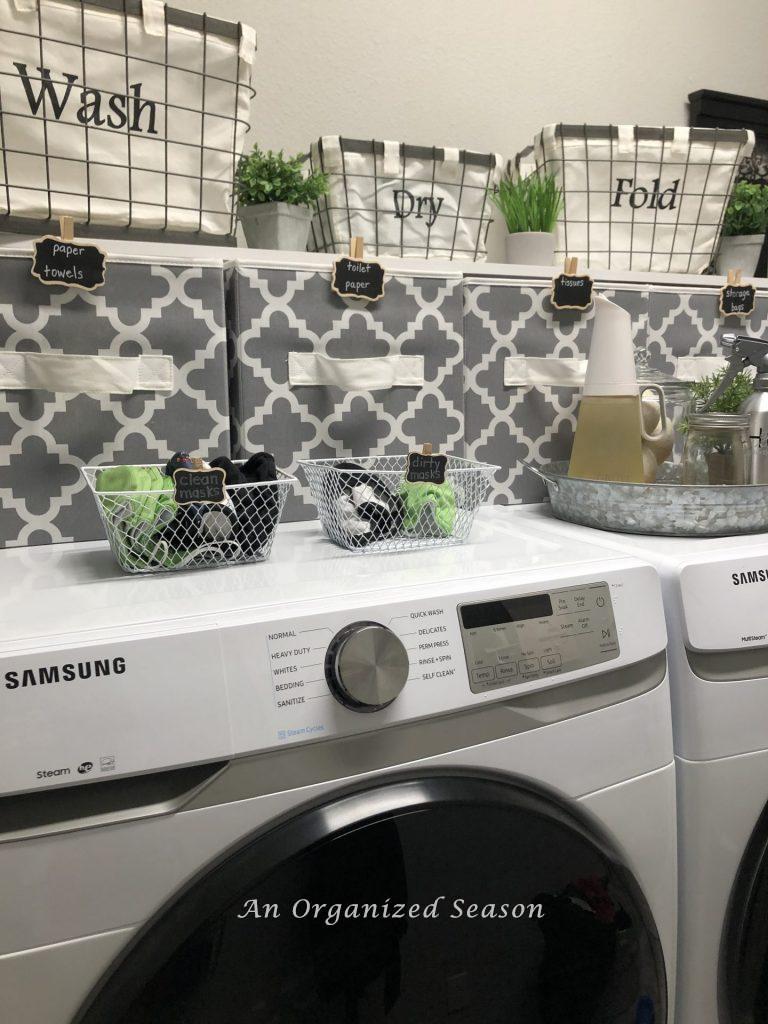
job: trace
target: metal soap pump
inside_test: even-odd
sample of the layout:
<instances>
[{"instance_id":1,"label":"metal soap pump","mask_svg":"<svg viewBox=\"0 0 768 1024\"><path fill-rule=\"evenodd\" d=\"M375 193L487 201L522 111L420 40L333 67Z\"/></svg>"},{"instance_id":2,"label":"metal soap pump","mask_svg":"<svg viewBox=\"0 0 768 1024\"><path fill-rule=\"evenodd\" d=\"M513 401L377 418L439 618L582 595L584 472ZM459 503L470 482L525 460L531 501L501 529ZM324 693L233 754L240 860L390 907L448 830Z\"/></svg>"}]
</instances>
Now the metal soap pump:
<instances>
[{"instance_id":1,"label":"metal soap pump","mask_svg":"<svg viewBox=\"0 0 768 1024\"><path fill-rule=\"evenodd\" d=\"M749 416L749 434L752 441L750 482L754 484L768 484L768 342L746 336L726 333L722 339L723 346L731 349L726 373L718 386L712 393L701 411L708 412L730 385L738 373L748 366L753 366L757 371L753 384L753 393L740 405L739 412Z\"/></svg>"}]
</instances>

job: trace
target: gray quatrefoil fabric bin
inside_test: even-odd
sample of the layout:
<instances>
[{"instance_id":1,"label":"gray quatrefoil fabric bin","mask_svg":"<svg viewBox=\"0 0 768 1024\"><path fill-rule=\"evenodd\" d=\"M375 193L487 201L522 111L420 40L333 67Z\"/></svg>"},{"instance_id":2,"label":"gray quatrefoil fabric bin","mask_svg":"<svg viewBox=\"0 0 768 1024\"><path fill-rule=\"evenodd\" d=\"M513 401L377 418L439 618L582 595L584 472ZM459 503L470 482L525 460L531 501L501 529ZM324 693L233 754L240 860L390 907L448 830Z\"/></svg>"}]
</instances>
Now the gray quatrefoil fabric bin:
<instances>
[{"instance_id":1,"label":"gray quatrefoil fabric bin","mask_svg":"<svg viewBox=\"0 0 768 1024\"><path fill-rule=\"evenodd\" d=\"M465 283L465 385L467 457L499 466L489 500L500 505L540 501L546 492L540 480L524 468L524 461L540 464L570 457L581 387L567 382L570 374L576 379L589 350L593 313L554 309L550 301L551 287L506 279L468 279ZM648 293L600 288L601 293L631 312L635 345L644 347L647 328ZM562 384L541 383L555 369L562 379Z\"/></svg>"},{"instance_id":2,"label":"gray quatrefoil fabric bin","mask_svg":"<svg viewBox=\"0 0 768 1024\"><path fill-rule=\"evenodd\" d=\"M228 453L230 444L223 277L221 262L164 261L156 264L125 257L108 258L105 286L91 292L43 285L30 275L31 256L7 249L0 254L0 547L103 538L103 529L80 467L89 464L161 462L177 449L193 450L204 457Z\"/></svg>"},{"instance_id":3,"label":"gray quatrefoil fabric bin","mask_svg":"<svg viewBox=\"0 0 768 1024\"><path fill-rule=\"evenodd\" d=\"M467 278L464 287L466 457L501 466L493 482L491 501L502 504L537 502L544 498L547 490L539 478L525 469L525 461L537 465L569 458L581 391L581 380L591 340L593 309L582 312L555 309L550 302L550 286L529 280ZM686 380L697 380L723 366L722 333L736 331L759 337L768 334L768 298L760 291L753 315L746 321L722 317L719 312L719 284L703 282L701 286L674 289L669 286L598 286L601 293L630 312L637 365Z\"/></svg>"},{"instance_id":4,"label":"gray quatrefoil fabric bin","mask_svg":"<svg viewBox=\"0 0 768 1024\"><path fill-rule=\"evenodd\" d=\"M298 460L339 457L353 459L373 455L398 455L430 441L437 452L464 455L462 292L461 274L389 272L386 262L385 296L375 304L340 298L330 288L331 260L319 259L316 264L288 269L240 262L228 269L228 322L232 411L235 457L245 457L258 450L272 450L280 467L293 474ZM314 519L316 510L300 472L301 487L287 500L285 520Z\"/></svg>"}]
</instances>

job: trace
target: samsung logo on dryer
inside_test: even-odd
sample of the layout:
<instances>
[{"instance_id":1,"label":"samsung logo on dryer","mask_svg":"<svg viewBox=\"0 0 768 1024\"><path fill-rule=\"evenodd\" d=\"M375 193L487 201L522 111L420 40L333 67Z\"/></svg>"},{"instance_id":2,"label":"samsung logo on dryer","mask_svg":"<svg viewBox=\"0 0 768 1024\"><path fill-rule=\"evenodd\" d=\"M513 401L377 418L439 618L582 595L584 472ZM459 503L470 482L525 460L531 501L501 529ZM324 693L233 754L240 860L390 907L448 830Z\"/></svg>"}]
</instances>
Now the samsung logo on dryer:
<instances>
[{"instance_id":1,"label":"samsung logo on dryer","mask_svg":"<svg viewBox=\"0 0 768 1024\"><path fill-rule=\"evenodd\" d=\"M732 573L731 576L733 585L738 586L746 584L763 583L768 581L768 569L759 569Z\"/></svg>"},{"instance_id":2,"label":"samsung logo on dryer","mask_svg":"<svg viewBox=\"0 0 768 1024\"><path fill-rule=\"evenodd\" d=\"M30 668L17 671L9 671L5 673L5 688L11 690L22 688L47 685L49 684L124 674L126 670L126 660L120 656L109 659L102 659L43 666L36 669Z\"/></svg>"}]
</instances>

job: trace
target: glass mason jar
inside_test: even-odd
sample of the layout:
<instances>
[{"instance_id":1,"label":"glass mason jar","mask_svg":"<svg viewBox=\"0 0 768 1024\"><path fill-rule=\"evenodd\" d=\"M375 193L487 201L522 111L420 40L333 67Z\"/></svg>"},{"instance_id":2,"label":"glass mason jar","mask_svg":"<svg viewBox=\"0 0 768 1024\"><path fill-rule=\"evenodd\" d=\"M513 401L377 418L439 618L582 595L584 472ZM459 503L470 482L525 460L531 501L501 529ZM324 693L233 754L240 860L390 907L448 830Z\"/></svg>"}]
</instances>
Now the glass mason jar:
<instances>
[{"instance_id":1,"label":"glass mason jar","mask_svg":"<svg viewBox=\"0 0 768 1024\"><path fill-rule=\"evenodd\" d=\"M691 413L688 420L688 429L683 456L682 483L692 485L736 485L749 483L749 458L750 454L749 417L741 414L719 413Z\"/></svg>"},{"instance_id":2,"label":"glass mason jar","mask_svg":"<svg viewBox=\"0 0 768 1024\"><path fill-rule=\"evenodd\" d=\"M667 419L673 426L673 450L669 461L675 465L681 464L684 445L685 425L693 406L692 382L682 380L646 366L642 366L637 369L638 384L656 384L663 390ZM644 402L658 402L649 391L642 395Z\"/></svg>"}]
</instances>

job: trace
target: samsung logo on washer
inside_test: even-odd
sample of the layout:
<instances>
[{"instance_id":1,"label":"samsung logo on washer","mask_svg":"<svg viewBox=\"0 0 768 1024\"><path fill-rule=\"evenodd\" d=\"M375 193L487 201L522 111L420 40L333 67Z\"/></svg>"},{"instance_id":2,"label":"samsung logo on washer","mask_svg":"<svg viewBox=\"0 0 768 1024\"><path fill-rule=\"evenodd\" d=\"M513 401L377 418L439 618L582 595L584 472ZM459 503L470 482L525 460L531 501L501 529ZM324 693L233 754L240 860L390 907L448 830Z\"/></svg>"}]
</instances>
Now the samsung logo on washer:
<instances>
[{"instance_id":1,"label":"samsung logo on washer","mask_svg":"<svg viewBox=\"0 0 768 1024\"><path fill-rule=\"evenodd\" d=\"M759 569L732 573L731 576L733 585L738 586L746 584L761 583L768 581L768 569Z\"/></svg>"},{"instance_id":2,"label":"samsung logo on washer","mask_svg":"<svg viewBox=\"0 0 768 1024\"><path fill-rule=\"evenodd\" d=\"M5 688L11 690L28 687L45 685L53 683L73 681L77 679L83 680L113 675L123 675L127 669L125 659L121 657L39 667L35 669L29 668L18 671L9 671L5 673Z\"/></svg>"}]
</instances>

